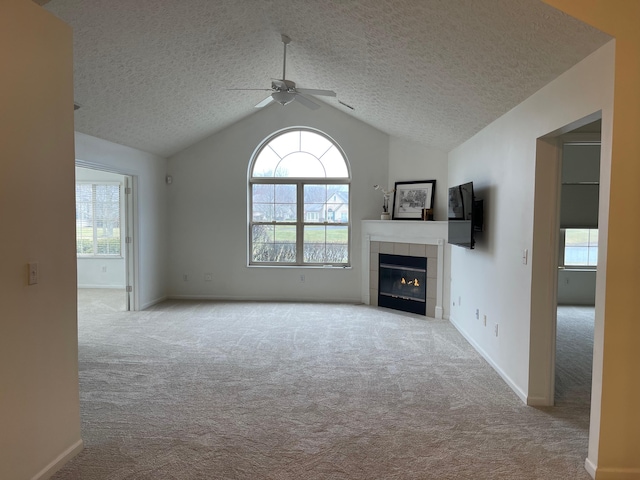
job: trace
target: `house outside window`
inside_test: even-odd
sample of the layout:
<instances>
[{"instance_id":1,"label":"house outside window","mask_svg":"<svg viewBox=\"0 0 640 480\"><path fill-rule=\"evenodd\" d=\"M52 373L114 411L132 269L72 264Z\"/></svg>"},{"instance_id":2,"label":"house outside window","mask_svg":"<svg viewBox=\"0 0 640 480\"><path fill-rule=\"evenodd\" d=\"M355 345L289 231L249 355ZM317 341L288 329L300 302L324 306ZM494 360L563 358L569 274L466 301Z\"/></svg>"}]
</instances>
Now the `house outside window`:
<instances>
[{"instance_id":1,"label":"house outside window","mask_svg":"<svg viewBox=\"0 0 640 480\"><path fill-rule=\"evenodd\" d=\"M297 128L279 132L267 139L257 150L251 163L249 179L249 265L300 266L349 266L350 245L349 198L350 176L347 160L340 147L322 132L306 128Z\"/></svg>"},{"instance_id":2,"label":"house outside window","mask_svg":"<svg viewBox=\"0 0 640 480\"><path fill-rule=\"evenodd\" d=\"M76 244L77 256L121 256L121 187L119 183L92 183L76 182Z\"/></svg>"}]
</instances>

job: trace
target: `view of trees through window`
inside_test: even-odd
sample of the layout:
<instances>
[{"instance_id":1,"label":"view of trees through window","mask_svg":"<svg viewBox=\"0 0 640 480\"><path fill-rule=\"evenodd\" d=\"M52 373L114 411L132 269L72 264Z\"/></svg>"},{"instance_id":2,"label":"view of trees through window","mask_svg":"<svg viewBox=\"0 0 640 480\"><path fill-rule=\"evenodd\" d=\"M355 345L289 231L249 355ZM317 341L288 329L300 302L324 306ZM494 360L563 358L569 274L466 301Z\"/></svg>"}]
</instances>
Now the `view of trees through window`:
<instances>
[{"instance_id":1,"label":"view of trees through window","mask_svg":"<svg viewBox=\"0 0 640 480\"><path fill-rule=\"evenodd\" d=\"M78 255L121 255L120 195L120 184L76 183L76 242Z\"/></svg>"},{"instance_id":2,"label":"view of trees through window","mask_svg":"<svg viewBox=\"0 0 640 480\"><path fill-rule=\"evenodd\" d=\"M349 263L349 194L348 171L345 159L339 149L323 135L307 130L294 130L274 137L261 150L254 161L250 183L251 205L250 243L252 264L287 264L291 265L318 264L345 265Z\"/></svg>"}]
</instances>

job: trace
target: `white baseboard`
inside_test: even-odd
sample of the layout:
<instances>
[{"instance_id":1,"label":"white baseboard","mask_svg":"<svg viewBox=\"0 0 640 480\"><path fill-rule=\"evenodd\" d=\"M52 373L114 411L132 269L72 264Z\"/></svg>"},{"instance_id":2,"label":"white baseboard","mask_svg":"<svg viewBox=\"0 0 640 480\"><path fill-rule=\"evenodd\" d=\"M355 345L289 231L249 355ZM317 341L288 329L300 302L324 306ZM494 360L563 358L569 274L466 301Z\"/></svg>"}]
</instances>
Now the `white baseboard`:
<instances>
[{"instance_id":1,"label":"white baseboard","mask_svg":"<svg viewBox=\"0 0 640 480\"><path fill-rule=\"evenodd\" d=\"M46 480L50 478L68 462L82 451L83 447L83 441L80 439L61 454L33 477L32 480Z\"/></svg>"},{"instance_id":2,"label":"white baseboard","mask_svg":"<svg viewBox=\"0 0 640 480\"><path fill-rule=\"evenodd\" d=\"M152 306L162 302L172 297L163 296L158 298L144 304L140 306L140 310L144 310Z\"/></svg>"},{"instance_id":3,"label":"white baseboard","mask_svg":"<svg viewBox=\"0 0 640 480\"><path fill-rule=\"evenodd\" d=\"M520 399L525 405L530 405L528 397L497 364L493 360L464 330L457 324L453 316L450 316L449 320L459 332L471 345L491 366L501 377Z\"/></svg>"},{"instance_id":4,"label":"white baseboard","mask_svg":"<svg viewBox=\"0 0 640 480\"><path fill-rule=\"evenodd\" d=\"M298 303L334 303L355 304L360 305L363 303L360 296L352 298L342 299L330 299L308 298L302 297L293 299L291 298L278 298L271 296L258 297L252 296L248 297L240 296L228 296L206 295L169 295L167 299L176 300L201 300L222 301L243 302L241 301L254 302L275 302Z\"/></svg>"},{"instance_id":5,"label":"white baseboard","mask_svg":"<svg viewBox=\"0 0 640 480\"><path fill-rule=\"evenodd\" d=\"M585 468L591 477L598 480L636 480L640 478L640 468L604 468L595 466L588 458L585 461Z\"/></svg>"},{"instance_id":6,"label":"white baseboard","mask_svg":"<svg viewBox=\"0 0 640 480\"><path fill-rule=\"evenodd\" d=\"M95 284L97 285L89 284L78 284L77 287L79 289L120 289L124 291L126 286L122 285L118 286L119 285L103 285Z\"/></svg>"}]
</instances>

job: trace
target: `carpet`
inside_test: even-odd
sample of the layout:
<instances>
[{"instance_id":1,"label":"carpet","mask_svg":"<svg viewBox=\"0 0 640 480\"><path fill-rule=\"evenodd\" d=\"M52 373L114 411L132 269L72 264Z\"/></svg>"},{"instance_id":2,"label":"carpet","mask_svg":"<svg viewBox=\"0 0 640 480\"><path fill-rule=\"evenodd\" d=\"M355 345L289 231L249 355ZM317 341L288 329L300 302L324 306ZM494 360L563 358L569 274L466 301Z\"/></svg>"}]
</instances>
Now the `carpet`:
<instances>
[{"instance_id":1,"label":"carpet","mask_svg":"<svg viewBox=\"0 0 640 480\"><path fill-rule=\"evenodd\" d=\"M308 479L590 479L584 468L588 437L588 406L573 404L543 409L526 407L448 321L444 321L362 305L168 301L141 312L79 310L79 348L82 433L86 449L53 477L57 480Z\"/></svg>"}]
</instances>

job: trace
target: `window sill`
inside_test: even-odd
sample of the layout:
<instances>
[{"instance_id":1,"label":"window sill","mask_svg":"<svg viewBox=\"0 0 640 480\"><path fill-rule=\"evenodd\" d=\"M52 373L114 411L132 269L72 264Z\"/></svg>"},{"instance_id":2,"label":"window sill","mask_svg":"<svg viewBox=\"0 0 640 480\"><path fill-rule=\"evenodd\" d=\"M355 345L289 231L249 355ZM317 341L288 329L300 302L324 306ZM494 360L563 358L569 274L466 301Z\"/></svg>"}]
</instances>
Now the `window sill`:
<instances>
[{"instance_id":1,"label":"window sill","mask_svg":"<svg viewBox=\"0 0 640 480\"><path fill-rule=\"evenodd\" d=\"M270 268L293 269L311 269L334 270L350 270L354 268L350 265L278 265L268 264L264 265L260 264L248 264L247 267L250 268Z\"/></svg>"},{"instance_id":2,"label":"window sill","mask_svg":"<svg viewBox=\"0 0 640 480\"><path fill-rule=\"evenodd\" d=\"M559 266L558 269L562 271L573 272L584 272L589 271L594 272L598 271L596 266Z\"/></svg>"}]
</instances>

